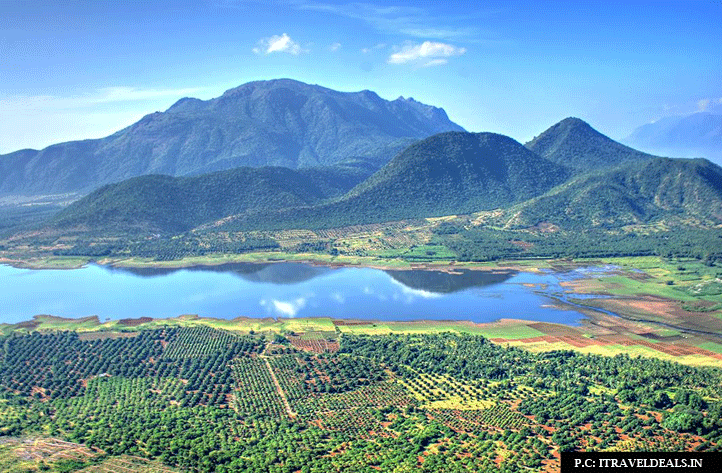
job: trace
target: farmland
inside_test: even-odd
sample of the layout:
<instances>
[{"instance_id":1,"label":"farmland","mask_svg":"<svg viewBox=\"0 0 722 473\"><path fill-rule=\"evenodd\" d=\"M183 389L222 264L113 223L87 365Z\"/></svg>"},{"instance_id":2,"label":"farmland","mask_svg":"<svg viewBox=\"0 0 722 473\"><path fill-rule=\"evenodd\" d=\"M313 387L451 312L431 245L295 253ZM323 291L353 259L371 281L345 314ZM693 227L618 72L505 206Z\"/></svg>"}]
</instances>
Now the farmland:
<instances>
[{"instance_id":1,"label":"farmland","mask_svg":"<svg viewBox=\"0 0 722 473\"><path fill-rule=\"evenodd\" d=\"M504 471L556 471L560 452L570 450L655 449L717 451L722 440L722 374L710 354L708 366L682 365L656 357L604 356L538 348L542 343L573 344L577 335L554 324L525 325L502 322L493 325L412 323L379 325L366 322L336 324L324 319L273 321L253 325L243 320L217 322L188 317L126 324L83 322L73 331L68 320L38 319L36 326L16 326L3 335L0 362L0 460L5 465L21 465L28 471L150 471L270 471L279 472L386 471L390 465L403 465L409 471L437 471L442 463L450 471L482 471L496 465ZM535 340L556 336L558 342Z\"/></svg>"},{"instance_id":2,"label":"farmland","mask_svg":"<svg viewBox=\"0 0 722 473\"><path fill-rule=\"evenodd\" d=\"M576 450L605 451L720 451L722 439L722 344L720 340L720 290L718 268L696 260L647 257L603 260L523 260L484 264L486 271L568 270L613 263L603 274L594 272L560 283L563 290L552 303L561 308L572 308L586 315L579 325L504 319L489 323L417 320L404 322L321 318L260 318L212 319L189 315L158 320L148 316L101 322L96 316L77 319L42 316L21 323L0 325L0 469L21 471L92 472L281 472L388 471L394 468L420 472L449 471L558 471L560 452Z\"/></svg>"}]
</instances>

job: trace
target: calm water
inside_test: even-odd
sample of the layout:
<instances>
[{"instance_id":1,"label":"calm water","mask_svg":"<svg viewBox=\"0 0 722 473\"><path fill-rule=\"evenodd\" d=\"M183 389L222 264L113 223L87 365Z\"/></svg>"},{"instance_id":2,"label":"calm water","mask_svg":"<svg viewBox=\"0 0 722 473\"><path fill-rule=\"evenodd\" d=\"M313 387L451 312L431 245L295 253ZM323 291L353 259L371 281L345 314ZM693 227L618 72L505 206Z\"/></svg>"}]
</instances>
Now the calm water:
<instances>
[{"instance_id":1,"label":"calm water","mask_svg":"<svg viewBox=\"0 0 722 473\"><path fill-rule=\"evenodd\" d=\"M118 269L92 265L76 270L31 270L0 266L0 322L13 323L28 320L38 313L72 318L96 315L102 320L143 317L163 318L186 314L231 319L239 316L260 317L321 317L387 320L468 320L476 322L489 322L501 318L513 318L573 324L584 316L576 312L548 307L552 300L544 295L562 292L559 281L581 276L585 270L568 273L493 273L461 269L453 274L436 271L387 271L365 268L331 268L291 263L264 264L241 264L176 270ZM538 285L548 285L543 291Z\"/></svg>"}]
</instances>

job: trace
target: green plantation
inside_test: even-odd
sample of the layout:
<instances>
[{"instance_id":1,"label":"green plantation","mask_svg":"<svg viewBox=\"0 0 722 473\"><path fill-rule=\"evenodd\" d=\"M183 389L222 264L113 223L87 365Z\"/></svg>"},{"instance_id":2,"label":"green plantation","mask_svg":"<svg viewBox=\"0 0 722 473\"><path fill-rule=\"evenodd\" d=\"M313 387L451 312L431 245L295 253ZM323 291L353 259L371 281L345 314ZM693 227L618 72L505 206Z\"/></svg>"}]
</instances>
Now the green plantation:
<instances>
[{"instance_id":1,"label":"green plantation","mask_svg":"<svg viewBox=\"0 0 722 473\"><path fill-rule=\"evenodd\" d=\"M310 339L339 338L322 353L297 349L284 336L259 333L248 336L199 324L188 326L151 324L121 332L29 331L18 327L0 338L0 465L17 465L26 442L72 442L82 455L65 459L47 454L23 460L26 471L103 471L103 465L137 463L139 471L283 472L388 471L392 466L410 471L483 471L497 465L504 471L538 471L557 468L559 452L570 450L682 450L719 451L722 440L722 371L712 368L695 368L653 359L584 355L567 351L536 353L495 345L479 335L457 333L377 335L319 332Z\"/></svg>"}]
</instances>

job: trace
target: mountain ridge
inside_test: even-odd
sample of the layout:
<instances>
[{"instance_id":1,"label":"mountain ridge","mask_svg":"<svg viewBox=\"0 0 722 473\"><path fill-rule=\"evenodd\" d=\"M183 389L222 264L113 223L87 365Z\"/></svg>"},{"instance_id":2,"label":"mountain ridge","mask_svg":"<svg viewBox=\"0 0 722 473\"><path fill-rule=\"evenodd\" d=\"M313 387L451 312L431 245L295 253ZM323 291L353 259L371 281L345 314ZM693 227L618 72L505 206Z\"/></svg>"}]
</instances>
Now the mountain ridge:
<instances>
[{"instance_id":1,"label":"mountain ridge","mask_svg":"<svg viewBox=\"0 0 722 473\"><path fill-rule=\"evenodd\" d=\"M464 129L449 120L443 109L404 100L386 101L371 91L341 92L288 79L277 79L269 81L256 81L230 89L220 96L209 100L182 98L165 111L148 114L135 123L104 138L55 144L41 150L21 150L0 156L0 195L32 195L71 192L85 193L102 185L145 174L192 175L245 166L281 166L295 168L331 165L345 159L358 156L374 158L382 165L411 142L443 131Z\"/></svg>"},{"instance_id":2,"label":"mountain ridge","mask_svg":"<svg viewBox=\"0 0 722 473\"><path fill-rule=\"evenodd\" d=\"M673 156L684 157L705 157L722 166L722 114L706 112L697 112L689 115L665 117L652 123L645 124L635 129L623 142L635 147Z\"/></svg>"},{"instance_id":3,"label":"mountain ridge","mask_svg":"<svg viewBox=\"0 0 722 473\"><path fill-rule=\"evenodd\" d=\"M671 218L692 219L714 225L722 224L722 168L705 159L654 158L650 160L626 163L616 168L599 170L577 176L544 194L522 203L508 211L513 216L505 222L507 227L521 228L550 223L564 228L621 227L626 225L645 224Z\"/></svg>"},{"instance_id":4,"label":"mountain ridge","mask_svg":"<svg viewBox=\"0 0 722 473\"><path fill-rule=\"evenodd\" d=\"M615 141L591 127L587 122L575 117L568 117L552 126L524 145L539 155L552 161L578 171L583 172L593 169L599 169L613 167L628 162L650 159L655 157L628 147Z\"/></svg>"},{"instance_id":5,"label":"mountain ridge","mask_svg":"<svg viewBox=\"0 0 722 473\"><path fill-rule=\"evenodd\" d=\"M503 207L541 193L564 180L569 174L567 169L538 156L510 137L493 133L444 132L425 139L411 145L381 169L342 196L320 206L295 209L279 209L266 216L262 212L241 216L228 227L249 229L256 227L265 229L288 228L322 228L414 218L431 217Z\"/></svg>"},{"instance_id":6,"label":"mountain ridge","mask_svg":"<svg viewBox=\"0 0 722 473\"><path fill-rule=\"evenodd\" d=\"M566 228L619 227L671 218L690 218L708 225L722 222L722 169L706 160L683 160L616 153L627 148L604 136L595 146L609 144L611 157L623 159L617 166L592 164L585 172L558 164L539 155L510 137L493 133L443 132L413 143L376 172L370 161L359 158L329 167L293 170L279 167L243 168L192 177L145 176L107 186L90 194L59 214L52 224L67 227L86 225L93 231L120 230L125 226L138 229L156 229L169 233L211 226L217 231L316 229L473 213L478 211L504 209L505 227L524 228L549 223ZM581 120L570 123L568 119L559 123L568 130L561 143L595 131Z\"/></svg>"},{"instance_id":7,"label":"mountain ridge","mask_svg":"<svg viewBox=\"0 0 722 473\"><path fill-rule=\"evenodd\" d=\"M200 225L235 214L262 209L266 211L273 209L311 205L343 193L368 176L369 171L361 165L350 164L297 170L280 167L243 167L196 176L186 176L146 175L103 186L70 205L51 220L52 225L62 228L82 226L112 231L134 230L168 233L184 232Z\"/></svg>"}]
</instances>

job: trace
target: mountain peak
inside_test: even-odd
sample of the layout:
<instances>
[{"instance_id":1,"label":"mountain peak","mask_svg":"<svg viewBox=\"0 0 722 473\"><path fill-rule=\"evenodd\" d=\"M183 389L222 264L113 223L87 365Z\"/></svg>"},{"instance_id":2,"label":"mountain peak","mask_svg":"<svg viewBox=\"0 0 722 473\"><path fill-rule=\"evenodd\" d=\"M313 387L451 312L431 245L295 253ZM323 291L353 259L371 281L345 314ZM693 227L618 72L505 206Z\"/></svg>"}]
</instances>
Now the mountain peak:
<instances>
[{"instance_id":1,"label":"mountain peak","mask_svg":"<svg viewBox=\"0 0 722 473\"><path fill-rule=\"evenodd\" d=\"M552 161L575 169L581 172L602 168L613 167L625 162L636 161L652 158L652 156L622 145L596 130L586 122L576 117L568 117L548 129L525 145L529 149L542 156Z\"/></svg>"},{"instance_id":2,"label":"mountain peak","mask_svg":"<svg viewBox=\"0 0 722 473\"><path fill-rule=\"evenodd\" d=\"M590 126L587 122L577 117L567 117L559 122L558 125L566 124L579 125L583 125Z\"/></svg>"},{"instance_id":3,"label":"mountain peak","mask_svg":"<svg viewBox=\"0 0 722 473\"><path fill-rule=\"evenodd\" d=\"M569 129L586 129L591 130L597 132L587 122L579 118L575 117L568 117L553 126L557 127Z\"/></svg>"},{"instance_id":4,"label":"mountain peak","mask_svg":"<svg viewBox=\"0 0 722 473\"><path fill-rule=\"evenodd\" d=\"M464 129L450 121L444 110L414 101L390 101L380 98L374 91L342 92L286 78L251 82L228 90L219 97L207 100L183 97L166 111L147 115L134 124L105 138L59 144L34 153L13 153L0 159L0 195L24 194L31 195L71 192L86 192L101 185L145 174L192 175L246 166L281 166L299 168L330 165L354 157L365 157L382 165L412 142L441 132Z\"/></svg>"}]
</instances>

